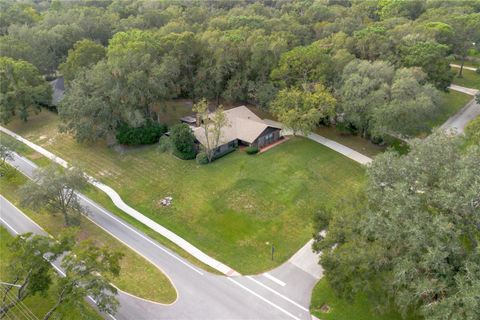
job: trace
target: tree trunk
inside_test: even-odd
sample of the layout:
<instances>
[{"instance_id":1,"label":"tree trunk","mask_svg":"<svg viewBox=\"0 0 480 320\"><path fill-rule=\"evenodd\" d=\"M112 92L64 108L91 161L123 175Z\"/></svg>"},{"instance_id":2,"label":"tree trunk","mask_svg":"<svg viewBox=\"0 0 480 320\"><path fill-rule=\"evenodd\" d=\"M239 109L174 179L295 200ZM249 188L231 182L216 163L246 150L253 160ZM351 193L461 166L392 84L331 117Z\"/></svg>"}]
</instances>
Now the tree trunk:
<instances>
[{"instance_id":1,"label":"tree trunk","mask_svg":"<svg viewBox=\"0 0 480 320\"><path fill-rule=\"evenodd\" d=\"M60 305L63 300L62 298L62 300L58 300L55 304L45 315L43 319L44 320L48 320Z\"/></svg>"},{"instance_id":2,"label":"tree trunk","mask_svg":"<svg viewBox=\"0 0 480 320\"><path fill-rule=\"evenodd\" d=\"M460 69L458 76L460 78L464 77L463 76L463 69L465 60L465 56L462 56L461 64Z\"/></svg>"},{"instance_id":3,"label":"tree trunk","mask_svg":"<svg viewBox=\"0 0 480 320\"><path fill-rule=\"evenodd\" d=\"M65 289L67 289L64 287L61 292L59 298L55 304L45 315L43 319L44 320L48 320L51 316L58 308L64 300L65 296L64 298Z\"/></svg>"}]
</instances>

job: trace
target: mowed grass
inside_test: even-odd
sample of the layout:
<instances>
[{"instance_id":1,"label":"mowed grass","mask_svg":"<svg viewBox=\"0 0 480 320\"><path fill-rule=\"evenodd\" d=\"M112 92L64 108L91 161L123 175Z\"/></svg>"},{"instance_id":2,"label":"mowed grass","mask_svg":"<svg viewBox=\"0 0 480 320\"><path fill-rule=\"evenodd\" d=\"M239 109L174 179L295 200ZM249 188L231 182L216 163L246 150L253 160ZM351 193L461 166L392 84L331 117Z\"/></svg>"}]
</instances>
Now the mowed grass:
<instances>
[{"instance_id":1,"label":"mowed grass","mask_svg":"<svg viewBox=\"0 0 480 320\"><path fill-rule=\"evenodd\" d=\"M472 96L459 92L452 90L448 92L440 92L440 106L439 104L440 111L436 117L432 118L429 122L429 126L432 128L441 126L447 120L461 109L467 103L473 98Z\"/></svg>"},{"instance_id":2,"label":"mowed grass","mask_svg":"<svg viewBox=\"0 0 480 320\"><path fill-rule=\"evenodd\" d=\"M464 69L462 73L462 77L457 76L460 69L456 68L453 70L457 72L455 72L455 76L453 80L453 84L469 88L478 89L480 90L480 74L476 73L475 71Z\"/></svg>"},{"instance_id":3,"label":"mowed grass","mask_svg":"<svg viewBox=\"0 0 480 320\"><path fill-rule=\"evenodd\" d=\"M262 154L250 156L242 152L234 152L209 165L199 166L193 161L182 161L168 154L159 154L156 145L135 150L122 155L113 151L100 142L94 145L82 145L77 143L68 135L58 134L56 127L58 123L55 115L45 111L25 124L14 120L9 126L12 130L41 145L68 161L77 163L89 173L115 189L133 207L186 239L207 253L242 273L257 273L272 268L285 261L312 236L311 218L322 206L336 203L360 190L364 180L364 169L358 164L325 147L306 139L294 138ZM173 196L172 207L163 207L158 202L166 196ZM274 243L276 250L273 262L270 258L270 248L266 242Z\"/></svg>"},{"instance_id":4,"label":"mowed grass","mask_svg":"<svg viewBox=\"0 0 480 320\"><path fill-rule=\"evenodd\" d=\"M124 291L142 298L163 303L171 303L176 300L176 292L170 280L155 266L108 234L89 220L82 217L80 227L78 227L77 240L79 241L88 239L93 241L96 246L102 247L107 246L113 250L119 251L124 255L121 261L121 273L117 278L110 279L115 286ZM27 182L27 178L17 171L10 169L6 175L0 178L0 186L1 194L11 202L20 208L19 188ZM27 208L20 209L51 235L56 236L64 229L64 221L62 216L58 214L54 215L45 211L35 212Z\"/></svg>"},{"instance_id":5,"label":"mowed grass","mask_svg":"<svg viewBox=\"0 0 480 320\"><path fill-rule=\"evenodd\" d=\"M352 301L348 301L338 297L335 295L326 278L322 278L313 289L310 310L312 314L322 320L398 320L418 320L422 318L412 315L404 318L397 312L393 308L381 314L374 313L372 303L364 295L359 295Z\"/></svg>"},{"instance_id":6,"label":"mowed grass","mask_svg":"<svg viewBox=\"0 0 480 320\"><path fill-rule=\"evenodd\" d=\"M39 294L29 297L23 301L23 303L12 309L6 314L6 319L33 319L30 313L28 318L26 315L29 311L35 315L38 319L42 319L55 302L55 294L54 290L56 283L57 274L52 269L51 271L54 280L50 289L45 296L39 295ZM15 238L2 226L0 226L0 281L8 282L12 280L8 268L12 257L12 253L8 247L8 244ZM91 306L84 302L81 309L66 305L60 307L56 314L56 319L67 319L100 320L102 318ZM2 296L3 294L3 287L2 289Z\"/></svg>"},{"instance_id":7,"label":"mowed grass","mask_svg":"<svg viewBox=\"0 0 480 320\"><path fill-rule=\"evenodd\" d=\"M320 126L315 129L315 133L344 145L358 152L370 157L374 157L376 155L386 150L386 146L381 146L377 144L373 144L370 140L364 138L358 135L355 135L342 132L333 126Z\"/></svg>"}]
</instances>

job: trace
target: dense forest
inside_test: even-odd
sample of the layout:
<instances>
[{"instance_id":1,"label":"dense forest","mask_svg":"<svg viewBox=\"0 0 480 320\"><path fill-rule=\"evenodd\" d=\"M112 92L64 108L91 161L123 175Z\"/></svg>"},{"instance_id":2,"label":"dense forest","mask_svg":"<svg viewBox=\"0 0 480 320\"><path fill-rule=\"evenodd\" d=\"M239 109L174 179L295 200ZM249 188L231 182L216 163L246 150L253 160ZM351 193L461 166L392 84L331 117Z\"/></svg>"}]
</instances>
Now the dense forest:
<instances>
[{"instance_id":1,"label":"dense forest","mask_svg":"<svg viewBox=\"0 0 480 320\"><path fill-rule=\"evenodd\" d=\"M298 100L304 94L332 95L335 100L335 109L315 114L314 121L332 120L339 114L344 121L344 126L367 137L380 138L390 135L404 137L412 136L425 129L425 122L438 108L438 90L445 90L454 76L448 65L455 57L462 60L477 53L480 42L480 1L399 0L212 1L134 1L124 0L102 1L19 1L1 0L0 5L0 66L8 81L3 81L1 119L7 123L17 111L26 120L29 110L47 102L48 90L42 81L63 74L67 87L67 96L57 109L65 124L61 129L74 133L79 141L90 141L105 136L123 122L135 127L152 118L159 121L153 107L169 99L182 97L197 101L204 97L217 106L221 101L250 103L266 108L274 104L281 119L283 106L294 98L297 102L293 108L298 113L304 113L318 102L308 97Z\"/></svg>"}]
</instances>

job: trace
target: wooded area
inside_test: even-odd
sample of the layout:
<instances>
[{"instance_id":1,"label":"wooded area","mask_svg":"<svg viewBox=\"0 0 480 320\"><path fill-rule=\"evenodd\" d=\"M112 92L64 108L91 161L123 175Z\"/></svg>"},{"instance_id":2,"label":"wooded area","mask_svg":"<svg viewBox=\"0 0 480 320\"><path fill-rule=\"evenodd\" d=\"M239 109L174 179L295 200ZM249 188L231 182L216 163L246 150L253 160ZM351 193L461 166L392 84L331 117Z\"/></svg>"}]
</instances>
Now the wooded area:
<instances>
[{"instance_id":1,"label":"wooded area","mask_svg":"<svg viewBox=\"0 0 480 320\"><path fill-rule=\"evenodd\" d=\"M179 97L192 99L194 103L204 97L218 105L220 101L250 103L267 108L275 100L278 107L286 97L285 90L296 91L308 95L321 85L337 99L336 108L325 114L325 104L295 108L300 124L332 120L335 114L341 114L350 130L380 141L388 135L408 137L425 130L425 121L439 112L438 90L445 90L454 76L448 65L455 57L463 61L469 54L477 54L480 41L480 4L476 1L311 0L294 1L36 1L19 3L3 0L1 5L0 34L1 68L6 77L2 87L2 121L7 122L17 111L27 120L29 108L44 103L47 89L37 81L40 73L48 78L61 74L65 77L67 87L66 96L58 111L64 123L61 130L74 133L79 141L92 141L111 134L122 122L136 128L150 119L161 121L156 110L164 101ZM279 117L286 112L275 108Z\"/></svg>"}]
</instances>

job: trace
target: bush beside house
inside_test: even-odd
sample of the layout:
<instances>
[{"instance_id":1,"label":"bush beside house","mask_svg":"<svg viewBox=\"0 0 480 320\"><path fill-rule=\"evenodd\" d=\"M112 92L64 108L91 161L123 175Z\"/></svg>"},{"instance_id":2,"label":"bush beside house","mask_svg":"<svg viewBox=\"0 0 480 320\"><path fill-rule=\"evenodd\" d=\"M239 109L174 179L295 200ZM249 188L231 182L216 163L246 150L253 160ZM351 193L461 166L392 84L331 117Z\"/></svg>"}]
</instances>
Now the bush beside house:
<instances>
[{"instance_id":1,"label":"bush beside house","mask_svg":"<svg viewBox=\"0 0 480 320\"><path fill-rule=\"evenodd\" d=\"M196 161L197 163L202 165L210 163L208 157L206 153L202 151L203 152L199 152L196 157Z\"/></svg>"},{"instance_id":2,"label":"bush beside house","mask_svg":"<svg viewBox=\"0 0 480 320\"><path fill-rule=\"evenodd\" d=\"M259 148L254 146L248 146L250 147L246 147L245 150L246 153L251 155L255 154L259 152Z\"/></svg>"},{"instance_id":3,"label":"bush beside house","mask_svg":"<svg viewBox=\"0 0 480 320\"><path fill-rule=\"evenodd\" d=\"M170 130L170 137L172 142L174 146L174 154L178 157L182 159L187 160L195 159L196 153L195 137L193 133L191 128L186 124L182 123L173 126Z\"/></svg>"}]
</instances>

